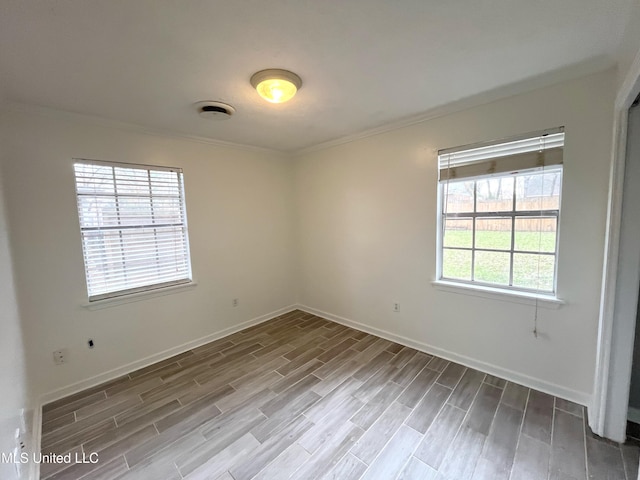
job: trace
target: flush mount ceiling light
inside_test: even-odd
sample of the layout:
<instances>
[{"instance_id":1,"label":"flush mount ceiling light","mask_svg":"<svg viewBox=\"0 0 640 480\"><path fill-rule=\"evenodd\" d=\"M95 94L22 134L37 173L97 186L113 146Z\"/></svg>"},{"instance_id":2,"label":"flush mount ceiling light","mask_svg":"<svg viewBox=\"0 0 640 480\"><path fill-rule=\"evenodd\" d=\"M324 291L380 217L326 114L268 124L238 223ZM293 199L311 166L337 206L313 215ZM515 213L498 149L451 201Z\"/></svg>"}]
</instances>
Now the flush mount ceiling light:
<instances>
[{"instance_id":1,"label":"flush mount ceiling light","mask_svg":"<svg viewBox=\"0 0 640 480\"><path fill-rule=\"evenodd\" d=\"M276 69L267 69L255 73L251 78L251 83L261 97L272 103L282 103L291 99L302 86L302 81L299 76L292 72L286 70Z\"/></svg>"},{"instance_id":2,"label":"flush mount ceiling light","mask_svg":"<svg viewBox=\"0 0 640 480\"><path fill-rule=\"evenodd\" d=\"M235 112L235 108L230 105L221 102L213 101L202 101L195 104L199 114L201 117L212 120L222 120L230 118Z\"/></svg>"}]
</instances>

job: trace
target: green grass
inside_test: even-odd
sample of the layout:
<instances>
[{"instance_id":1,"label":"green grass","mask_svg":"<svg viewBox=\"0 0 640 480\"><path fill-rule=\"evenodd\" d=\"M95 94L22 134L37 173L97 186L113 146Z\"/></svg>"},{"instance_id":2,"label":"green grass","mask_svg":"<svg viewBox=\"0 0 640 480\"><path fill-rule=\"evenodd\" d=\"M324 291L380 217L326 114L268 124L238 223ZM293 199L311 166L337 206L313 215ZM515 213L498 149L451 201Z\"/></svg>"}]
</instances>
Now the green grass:
<instances>
[{"instance_id":1,"label":"green grass","mask_svg":"<svg viewBox=\"0 0 640 480\"><path fill-rule=\"evenodd\" d=\"M516 250L538 252L553 252L555 249L556 237L555 232L516 232L514 246ZM476 248L499 249L504 249L509 250L511 242L511 232L507 231L497 231L481 230L476 232ZM472 232L469 230L448 230L445 232L444 247L462 247L471 248L472 244Z\"/></svg>"},{"instance_id":2,"label":"green grass","mask_svg":"<svg viewBox=\"0 0 640 480\"><path fill-rule=\"evenodd\" d=\"M553 290L554 266L554 256L545 255L514 253L513 286L549 291ZM443 277L471 280L471 266L472 256L470 251L452 250L445 247L471 247L472 239L472 231L447 231L444 240L445 248L443 254ZM510 259L510 254L503 252L492 252L476 251L475 255L474 276L473 280L480 282L501 285L509 285ZM515 241L515 251L553 252L555 248L556 237L554 232L516 232ZM476 247L491 249L509 249L511 242L511 232L493 231L476 231Z\"/></svg>"}]
</instances>

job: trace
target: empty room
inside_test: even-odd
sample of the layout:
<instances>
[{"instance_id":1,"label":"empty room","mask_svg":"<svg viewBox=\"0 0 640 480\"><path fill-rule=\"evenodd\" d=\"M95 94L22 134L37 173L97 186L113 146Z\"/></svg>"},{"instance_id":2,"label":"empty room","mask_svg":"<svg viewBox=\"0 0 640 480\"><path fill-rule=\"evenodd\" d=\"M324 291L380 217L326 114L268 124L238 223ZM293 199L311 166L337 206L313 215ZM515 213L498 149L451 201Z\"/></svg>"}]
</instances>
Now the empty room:
<instances>
[{"instance_id":1,"label":"empty room","mask_svg":"<svg viewBox=\"0 0 640 480\"><path fill-rule=\"evenodd\" d=\"M640 209L640 5L637 0L597 0L442 2L431 0L222 1L216 0L0 0L0 480L395 480L637 480L640 455Z\"/></svg>"}]
</instances>

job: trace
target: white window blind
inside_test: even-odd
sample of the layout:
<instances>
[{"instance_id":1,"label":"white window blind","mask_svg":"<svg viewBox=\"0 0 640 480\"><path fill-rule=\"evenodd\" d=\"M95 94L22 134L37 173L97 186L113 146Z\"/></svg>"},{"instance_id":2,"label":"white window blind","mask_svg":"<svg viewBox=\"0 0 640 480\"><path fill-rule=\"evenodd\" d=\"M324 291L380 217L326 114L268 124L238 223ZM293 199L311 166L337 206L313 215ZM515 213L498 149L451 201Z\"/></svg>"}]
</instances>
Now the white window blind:
<instances>
[{"instance_id":1,"label":"white window blind","mask_svg":"<svg viewBox=\"0 0 640 480\"><path fill-rule=\"evenodd\" d=\"M80 160L74 164L77 199L89 300L93 301L191 281L191 275L185 202L182 169Z\"/></svg>"},{"instance_id":2,"label":"white window blind","mask_svg":"<svg viewBox=\"0 0 640 480\"><path fill-rule=\"evenodd\" d=\"M438 152L439 168L439 178L441 182L454 179L460 179L474 177L483 177L508 173L520 173L544 168L548 171L552 167L562 165L564 141L564 132L562 126L537 135L496 144L480 145L443 150Z\"/></svg>"}]
</instances>

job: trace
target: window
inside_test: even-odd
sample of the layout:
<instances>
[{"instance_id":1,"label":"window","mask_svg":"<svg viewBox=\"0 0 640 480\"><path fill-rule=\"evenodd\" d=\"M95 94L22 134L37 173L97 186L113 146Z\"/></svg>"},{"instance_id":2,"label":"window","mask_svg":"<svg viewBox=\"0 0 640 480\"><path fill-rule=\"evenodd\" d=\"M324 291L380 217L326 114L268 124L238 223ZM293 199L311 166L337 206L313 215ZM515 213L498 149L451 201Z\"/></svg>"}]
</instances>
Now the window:
<instances>
[{"instance_id":1,"label":"window","mask_svg":"<svg viewBox=\"0 0 640 480\"><path fill-rule=\"evenodd\" d=\"M439 279L454 282L498 287L527 292L555 294L556 288L558 229L562 183L562 157L564 142L563 128L502 143L439 151L439 191L441 211L439 234Z\"/></svg>"},{"instance_id":2,"label":"window","mask_svg":"<svg viewBox=\"0 0 640 480\"><path fill-rule=\"evenodd\" d=\"M189 282L191 275L182 169L78 160L74 165L78 207L89 301L93 301Z\"/></svg>"}]
</instances>

